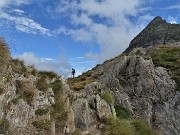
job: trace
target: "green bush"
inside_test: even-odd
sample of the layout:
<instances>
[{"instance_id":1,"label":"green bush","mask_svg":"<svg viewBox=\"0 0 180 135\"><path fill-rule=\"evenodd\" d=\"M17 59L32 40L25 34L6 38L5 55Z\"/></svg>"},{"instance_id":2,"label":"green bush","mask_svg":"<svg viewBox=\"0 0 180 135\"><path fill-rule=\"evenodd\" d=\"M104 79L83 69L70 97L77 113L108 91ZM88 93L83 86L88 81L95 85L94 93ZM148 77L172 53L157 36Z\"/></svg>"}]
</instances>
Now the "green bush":
<instances>
[{"instance_id":1,"label":"green bush","mask_svg":"<svg viewBox=\"0 0 180 135\"><path fill-rule=\"evenodd\" d=\"M1 78L7 71L9 63L10 58L11 60L9 49L7 44L4 40L4 39L0 37L0 80Z\"/></svg>"},{"instance_id":2,"label":"green bush","mask_svg":"<svg viewBox=\"0 0 180 135\"><path fill-rule=\"evenodd\" d=\"M112 119L109 119L105 127L105 130L104 135L135 135L134 133L134 129L130 122L131 121L124 120L116 119L110 118ZM141 134L144 135L146 134Z\"/></svg>"},{"instance_id":3,"label":"green bush","mask_svg":"<svg viewBox=\"0 0 180 135\"><path fill-rule=\"evenodd\" d=\"M35 89L33 85L32 85L28 82L22 82L18 80L16 82L16 93L20 95L19 98L21 98L25 100L28 104L31 104L32 100L33 101L35 93Z\"/></svg>"},{"instance_id":4,"label":"green bush","mask_svg":"<svg viewBox=\"0 0 180 135\"><path fill-rule=\"evenodd\" d=\"M39 119L37 120L36 120L32 122L33 126L40 130L44 130L49 131L51 130L51 122L49 120L45 119Z\"/></svg>"},{"instance_id":5,"label":"green bush","mask_svg":"<svg viewBox=\"0 0 180 135\"><path fill-rule=\"evenodd\" d=\"M44 109L40 108L40 109L35 110L35 114L38 115L43 115L47 114L49 110L48 109Z\"/></svg>"},{"instance_id":6,"label":"green bush","mask_svg":"<svg viewBox=\"0 0 180 135\"><path fill-rule=\"evenodd\" d=\"M55 73L51 71L39 71L38 74L42 77L55 78L59 76Z\"/></svg>"},{"instance_id":7,"label":"green bush","mask_svg":"<svg viewBox=\"0 0 180 135\"><path fill-rule=\"evenodd\" d=\"M43 91L47 91L49 87L49 85L46 81L46 80L47 79L42 77L38 79L36 83L36 86L38 90Z\"/></svg>"},{"instance_id":8,"label":"green bush","mask_svg":"<svg viewBox=\"0 0 180 135\"><path fill-rule=\"evenodd\" d=\"M134 135L154 135L153 131L149 126L147 123L142 120L135 120L131 122L133 123L132 124L135 130L135 132L136 134Z\"/></svg>"},{"instance_id":9,"label":"green bush","mask_svg":"<svg viewBox=\"0 0 180 135\"><path fill-rule=\"evenodd\" d=\"M131 113L125 108L121 106L117 105L115 106L116 116L119 118L124 119L128 119L131 115Z\"/></svg>"},{"instance_id":10,"label":"green bush","mask_svg":"<svg viewBox=\"0 0 180 135\"><path fill-rule=\"evenodd\" d=\"M54 103L56 104L53 104L50 112L51 117L56 121L56 125L63 126L64 126L66 121L67 121L68 117L68 113L66 108L65 105L64 101L61 101L59 98L59 100Z\"/></svg>"},{"instance_id":11,"label":"green bush","mask_svg":"<svg viewBox=\"0 0 180 135\"><path fill-rule=\"evenodd\" d=\"M103 99L109 104L114 104L114 99L110 92L106 91L100 95L102 99Z\"/></svg>"},{"instance_id":12,"label":"green bush","mask_svg":"<svg viewBox=\"0 0 180 135\"><path fill-rule=\"evenodd\" d=\"M180 72L179 74L180 70L180 47L159 47L157 51L153 52L151 55L153 62L155 65L156 66L161 66L166 68L170 70L171 70L171 74L174 79L176 82L177 86L177 90L180 91Z\"/></svg>"},{"instance_id":13,"label":"green bush","mask_svg":"<svg viewBox=\"0 0 180 135\"><path fill-rule=\"evenodd\" d=\"M75 131L70 134L71 135L82 135L80 130L78 129L75 130Z\"/></svg>"},{"instance_id":14,"label":"green bush","mask_svg":"<svg viewBox=\"0 0 180 135\"><path fill-rule=\"evenodd\" d=\"M21 97L18 97L11 100L11 102L15 104L17 104L20 98Z\"/></svg>"},{"instance_id":15,"label":"green bush","mask_svg":"<svg viewBox=\"0 0 180 135\"><path fill-rule=\"evenodd\" d=\"M53 89L55 96L57 94L61 94L63 90L62 83L60 80L57 80L50 85L52 85L52 89Z\"/></svg>"},{"instance_id":16,"label":"green bush","mask_svg":"<svg viewBox=\"0 0 180 135\"><path fill-rule=\"evenodd\" d=\"M25 66L23 61L21 60L15 59L13 59L10 61L13 72L17 73L18 74L23 74L27 76L28 73L26 72L28 72L26 66Z\"/></svg>"},{"instance_id":17,"label":"green bush","mask_svg":"<svg viewBox=\"0 0 180 135\"><path fill-rule=\"evenodd\" d=\"M1 119L0 122L0 134L6 134L4 133L8 130L9 126L9 122L5 119Z\"/></svg>"},{"instance_id":18,"label":"green bush","mask_svg":"<svg viewBox=\"0 0 180 135\"><path fill-rule=\"evenodd\" d=\"M4 90L1 86L0 89L0 96L4 91Z\"/></svg>"}]
</instances>

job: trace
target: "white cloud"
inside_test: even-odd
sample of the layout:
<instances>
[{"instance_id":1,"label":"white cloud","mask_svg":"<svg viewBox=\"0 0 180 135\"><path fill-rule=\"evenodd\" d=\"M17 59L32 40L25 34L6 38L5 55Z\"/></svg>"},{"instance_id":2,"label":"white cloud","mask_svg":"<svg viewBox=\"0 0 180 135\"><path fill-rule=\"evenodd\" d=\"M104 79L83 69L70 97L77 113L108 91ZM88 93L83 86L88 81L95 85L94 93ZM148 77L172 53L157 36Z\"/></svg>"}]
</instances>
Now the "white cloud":
<instances>
[{"instance_id":1,"label":"white cloud","mask_svg":"<svg viewBox=\"0 0 180 135\"><path fill-rule=\"evenodd\" d=\"M168 6L169 7L160 8L163 10L171 10L175 9L180 10L180 3L177 3L179 4Z\"/></svg>"},{"instance_id":2,"label":"white cloud","mask_svg":"<svg viewBox=\"0 0 180 135\"><path fill-rule=\"evenodd\" d=\"M16 8L12 8L11 6L15 6L16 7L23 4L29 4L33 2L29 0L2 0L4 1L0 1L0 15L1 23L4 19L6 22L9 21L9 25L14 24L16 29L19 31L31 34L39 34L43 35L52 36L52 35L49 29L45 28L42 26L37 22L36 22L32 19L30 19L24 16L22 16L25 12L22 10ZM15 15L11 15L12 12L16 13Z\"/></svg>"},{"instance_id":3,"label":"white cloud","mask_svg":"<svg viewBox=\"0 0 180 135\"><path fill-rule=\"evenodd\" d=\"M16 56L13 57L16 58L20 59L24 61L26 65L33 65L39 70L53 71L60 75L62 75L66 77L70 75L71 71L71 65L67 62L68 60L64 57L62 56L57 60L50 58L41 58L37 57L34 53L30 52L24 52L23 54Z\"/></svg>"},{"instance_id":4,"label":"white cloud","mask_svg":"<svg viewBox=\"0 0 180 135\"><path fill-rule=\"evenodd\" d=\"M89 53L85 54L85 56L91 58L90 54L94 55L93 59L96 57L99 62L103 62L103 61L114 57L118 55L125 50L134 36L140 32L145 25L151 16L144 16L144 18L140 18L137 23L132 23L128 16L136 17L140 12L144 12L151 9L149 8L142 8L143 0L127 0L125 3L124 0L102 0L98 2L97 0L85 0L75 1L71 2L70 0L61 0L60 3L56 9L56 11L60 14L66 13L69 18L70 16L70 22L74 28L70 29L69 28L61 27L54 32L57 34L63 34L71 36L74 39L78 41L89 42L94 41L98 44L101 51L99 54Z\"/></svg>"},{"instance_id":5,"label":"white cloud","mask_svg":"<svg viewBox=\"0 0 180 135\"><path fill-rule=\"evenodd\" d=\"M21 15L25 13L23 10L17 9L13 9L12 12L14 12L19 15Z\"/></svg>"},{"instance_id":6,"label":"white cloud","mask_svg":"<svg viewBox=\"0 0 180 135\"><path fill-rule=\"evenodd\" d=\"M6 8L10 6L18 6L22 4L27 4L31 1L29 0L1 0L0 3L0 11L2 8Z\"/></svg>"},{"instance_id":7,"label":"white cloud","mask_svg":"<svg viewBox=\"0 0 180 135\"><path fill-rule=\"evenodd\" d=\"M173 16L168 16L168 20L167 21L172 24L177 24L177 18L171 17Z\"/></svg>"},{"instance_id":8,"label":"white cloud","mask_svg":"<svg viewBox=\"0 0 180 135\"><path fill-rule=\"evenodd\" d=\"M31 19L25 17L17 16L11 16L11 15L4 12L1 12L0 15L0 19L4 19L10 22L10 23L14 23L15 24L15 28L20 31L23 32L31 34L39 34L43 35L52 36L52 35L49 29L47 29L43 27L38 23Z\"/></svg>"}]
</instances>

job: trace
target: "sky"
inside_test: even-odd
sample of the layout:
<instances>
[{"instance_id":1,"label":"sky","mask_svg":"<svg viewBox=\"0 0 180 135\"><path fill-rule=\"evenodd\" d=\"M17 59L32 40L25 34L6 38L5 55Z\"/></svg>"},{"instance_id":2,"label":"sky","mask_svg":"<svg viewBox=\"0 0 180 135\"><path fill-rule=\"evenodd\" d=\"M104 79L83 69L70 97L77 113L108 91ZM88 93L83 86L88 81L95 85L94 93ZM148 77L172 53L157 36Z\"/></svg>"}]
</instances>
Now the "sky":
<instances>
[{"instance_id":1,"label":"sky","mask_svg":"<svg viewBox=\"0 0 180 135\"><path fill-rule=\"evenodd\" d=\"M70 77L72 67L76 69L76 76L77 76L99 64L103 63L104 61L115 57L122 53L128 46L131 40L156 16L160 16L168 22L171 23L180 23L180 0L0 0L0 36L4 38L8 44L13 58L22 59L26 65L33 65L40 70L53 71L60 75L67 77Z\"/></svg>"}]
</instances>

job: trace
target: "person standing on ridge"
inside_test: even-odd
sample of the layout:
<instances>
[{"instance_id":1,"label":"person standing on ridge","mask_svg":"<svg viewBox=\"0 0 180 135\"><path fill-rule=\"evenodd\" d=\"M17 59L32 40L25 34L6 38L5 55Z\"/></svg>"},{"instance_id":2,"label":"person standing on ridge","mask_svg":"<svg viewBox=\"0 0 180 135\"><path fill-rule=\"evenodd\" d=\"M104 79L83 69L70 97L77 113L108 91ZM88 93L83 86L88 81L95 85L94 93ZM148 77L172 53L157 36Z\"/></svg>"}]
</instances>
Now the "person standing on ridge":
<instances>
[{"instance_id":1,"label":"person standing on ridge","mask_svg":"<svg viewBox=\"0 0 180 135\"><path fill-rule=\"evenodd\" d=\"M74 78L75 73L75 69L73 67L72 69L72 77Z\"/></svg>"}]
</instances>

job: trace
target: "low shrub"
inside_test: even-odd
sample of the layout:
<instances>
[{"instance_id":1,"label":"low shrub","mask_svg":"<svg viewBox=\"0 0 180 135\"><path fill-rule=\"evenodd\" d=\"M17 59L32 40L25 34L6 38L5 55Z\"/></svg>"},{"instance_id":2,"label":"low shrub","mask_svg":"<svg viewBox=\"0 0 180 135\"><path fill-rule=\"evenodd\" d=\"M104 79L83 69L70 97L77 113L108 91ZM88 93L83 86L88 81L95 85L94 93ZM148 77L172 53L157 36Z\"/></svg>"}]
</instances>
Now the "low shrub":
<instances>
[{"instance_id":1,"label":"low shrub","mask_svg":"<svg viewBox=\"0 0 180 135\"><path fill-rule=\"evenodd\" d=\"M54 81L51 85L55 95L57 94L61 94L63 90L63 86L61 81L59 80L55 80L57 81Z\"/></svg>"},{"instance_id":2,"label":"low shrub","mask_svg":"<svg viewBox=\"0 0 180 135\"><path fill-rule=\"evenodd\" d=\"M33 100L35 93L35 89L33 85L32 85L28 82L22 82L18 80L16 82L16 93L20 95L19 99L20 98L21 98L25 100L25 102L26 100L28 104L32 104L31 103Z\"/></svg>"},{"instance_id":3,"label":"low shrub","mask_svg":"<svg viewBox=\"0 0 180 135\"><path fill-rule=\"evenodd\" d=\"M51 122L49 120L45 119L39 119L37 120L36 120L32 122L33 126L40 130L44 130L49 131L51 130Z\"/></svg>"},{"instance_id":4,"label":"low shrub","mask_svg":"<svg viewBox=\"0 0 180 135\"><path fill-rule=\"evenodd\" d=\"M78 129L77 129L73 132L69 134L71 135L82 135L81 131Z\"/></svg>"},{"instance_id":5,"label":"low shrub","mask_svg":"<svg viewBox=\"0 0 180 135\"><path fill-rule=\"evenodd\" d=\"M4 90L1 86L0 89L0 96L4 91Z\"/></svg>"},{"instance_id":6,"label":"low shrub","mask_svg":"<svg viewBox=\"0 0 180 135\"><path fill-rule=\"evenodd\" d=\"M134 135L154 135L153 131L145 121L141 120L133 120L131 124L132 124L135 130L135 132L136 134Z\"/></svg>"},{"instance_id":7,"label":"low shrub","mask_svg":"<svg viewBox=\"0 0 180 135\"><path fill-rule=\"evenodd\" d=\"M39 71L38 74L42 77L55 78L59 76L55 73L51 71Z\"/></svg>"},{"instance_id":8,"label":"low shrub","mask_svg":"<svg viewBox=\"0 0 180 135\"><path fill-rule=\"evenodd\" d=\"M39 116L47 114L49 111L48 109L44 109L40 108L36 110L35 111L36 116L37 115L41 115Z\"/></svg>"},{"instance_id":9,"label":"low shrub","mask_svg":"<svg viewBox=\"0 0 180 135\"><path fill-rule=\"evenodd\" d=\"M110 118L112 119L109 119L105 127L105 130L104 135L134 135L134 129L130 122L131 121L117 119Z\"/></svg>"},{"instance_id":10,"label":"low shrub","mask_svg":"<svg viewBox=\"0 0 180 135\"><path fill-rule=\"evenodd\" d=\"M1 78L7 71L7 70L9 63L10 58L11 60L9 49L7 44L4 40L4 39L0 37L0 80Z\"/></svg>"},{"instance_id":11,"label":"low shrub","mask_svg":"<svg viewBox=\"0 0 180 135\"><path fill-rule=\"evenodd\" d=\"M18 59L13 59L10 61L13 72L17 73L18 74L23 74L27 76L28 72L26 67L23 61Z\"/></svg>"},{"instance_id":12,"label":"low shrub","mask_svg":"<svg viewBox=\"0 0 180 135\"><path fill-rule=\"evenodd\" d=\"M167 68L167 69L171 70L171 74L173 78L176 82L177 86L177 90L180 91L180 73L179 75L180 69L180 47L163 47L165 46L157 48L157 51L153 52L151 55L153 62L155 65L156 66L161 66Z\"/></svg>"},{"instance_id":13,"label":"low shrub","mask_svg":"<svg viewBox=\"0 0 180 135\"><path fill-rule=\"evenodd\" d=\"M43 91L47 91L49 87L49 85L46 81L46 80L47 79L42 77L38 79L36 83L36 86L38 90Z\"/></svg>"},{"instance_id":14,"label":"low shrub","mask_svg":"<svg viewBox=\"0 0 180 135\"><path fill-rule=\"evenodd\" d=\"M108 104L114 104L114 99L110 92L106 91L100 95L101 98L105 100Z\"/></svg>"},{"instance_id":15,"label":"low shrub","mask_svg":"<svg viewBox=\"0 0 180 135\"><path fill-rule=\"evenodd\" d=\"M52 105L50 112L51 117L56 121L56 125L63 126L64 126L66 121L67 121L68 117L68 113L66 108L65 105L64 101L61 101L59 98L59 101L56 101L55 104Z\"/></svg>"},{"instance_id":16,"label":"low shrub","mask_svg":"<svg viewBox=\"0 0 180 135\"><path fill-rule=\"evenodd\" d=\"M4 133L8 130L9 126L9 122L5 119L1 119L0 122L0 134L6 134Z\"/></svg>"},{"instance_id":17,"label":"low shrub","mask_svg":"<svg viewBox=\"0 0 180 135\"><path fill-rule=\"evenodd\" d=\"M131 115L131 113L125 108L121 106L117 105L115 105L116 116L119 118L124 119L128 119Z\"/></svg>"}]
</instances>

